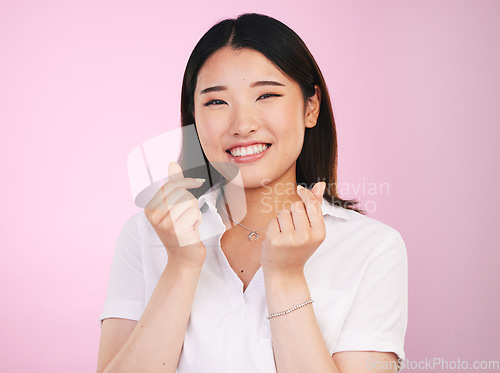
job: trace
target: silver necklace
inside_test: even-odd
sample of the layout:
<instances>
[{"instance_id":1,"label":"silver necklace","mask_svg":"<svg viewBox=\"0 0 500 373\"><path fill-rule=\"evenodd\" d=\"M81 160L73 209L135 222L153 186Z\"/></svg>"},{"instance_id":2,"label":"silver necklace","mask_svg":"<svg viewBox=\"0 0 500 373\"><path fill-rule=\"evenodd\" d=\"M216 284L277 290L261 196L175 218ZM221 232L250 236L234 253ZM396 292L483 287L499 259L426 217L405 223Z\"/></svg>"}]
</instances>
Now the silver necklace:
<instances>
[{"instance_id":1,"label":"silver necklace","mask_svg":"<svg viewBox=\"0 0 500 373\"><path fill-rule=\"evenodd\" d=\"M248 239L251 241L254 241L258 239L259 237L259 235L255 232L257 231L266 228L266 227L261 228L254 230L251 229L246 227L232 218L227 212L224 207L224 203L222 203L221 206L226 215L232 220L239 225L244 228L252 232L248 235Z\"/></svg>"}]
</instances>

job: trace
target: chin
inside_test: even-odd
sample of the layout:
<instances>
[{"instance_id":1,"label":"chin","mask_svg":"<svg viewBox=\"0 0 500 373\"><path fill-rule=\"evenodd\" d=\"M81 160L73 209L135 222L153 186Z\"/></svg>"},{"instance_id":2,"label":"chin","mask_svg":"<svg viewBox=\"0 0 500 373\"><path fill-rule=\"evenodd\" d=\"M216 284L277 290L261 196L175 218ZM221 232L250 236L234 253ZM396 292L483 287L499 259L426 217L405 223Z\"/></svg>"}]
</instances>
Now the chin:
<instances>
[{"instance_id":1,"label":"chin","mask_svg":"<svg viewBox=\"0 0 500 373\"><path fill-rule=\"evenodd\" d=\"M246 175L239 173L237 177L230 181L231 184L237 187L248 189L259 188L267 186L268 184L272 182L272 179L266 176L250 175Z\"/></svg>"}]
</instances>

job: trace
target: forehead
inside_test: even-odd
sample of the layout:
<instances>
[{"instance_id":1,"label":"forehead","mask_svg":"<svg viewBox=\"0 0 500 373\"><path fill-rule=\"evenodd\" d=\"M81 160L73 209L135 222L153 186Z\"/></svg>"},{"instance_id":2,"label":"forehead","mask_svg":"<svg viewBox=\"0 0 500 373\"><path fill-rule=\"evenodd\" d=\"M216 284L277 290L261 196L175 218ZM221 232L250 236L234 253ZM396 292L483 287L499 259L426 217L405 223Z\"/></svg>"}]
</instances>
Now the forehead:
<instances>
[{"instance_id":1,"label":"forehead","mask_svg":"<svg viewBox=\"0 0 500 373\"><path fill-rule=\"evenodd\" d=\"M205 88L200 85L214 85L218 84L231 85L231 83L236 83L246 81L249 85L253 80L274 79L278 79L284 83L293 83L290 79L262 53L249 48L245 48L237 50L225 46L213 54L204 64L198 74L196 91Z\"/></svg>"}]
</instances>

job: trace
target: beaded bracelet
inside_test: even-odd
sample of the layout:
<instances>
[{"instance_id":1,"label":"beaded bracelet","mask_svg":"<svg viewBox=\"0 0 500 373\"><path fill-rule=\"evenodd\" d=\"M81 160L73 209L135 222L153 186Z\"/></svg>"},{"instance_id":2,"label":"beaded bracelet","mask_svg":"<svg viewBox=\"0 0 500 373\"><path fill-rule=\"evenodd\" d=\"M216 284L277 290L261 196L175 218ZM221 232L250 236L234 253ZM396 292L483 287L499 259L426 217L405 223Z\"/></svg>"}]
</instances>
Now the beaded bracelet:
<instances>
[{"instance_id":1,"label":"beaded bracelet","mask_svg":"<svg viewBox=\"0 0 500 373\"><path fill-rule=\"evenodd\" d=\"M273 317L284 315L291 312L308 304L314 302L313 300L309 300L300 304L285 311L280 312L268 315L267 318L268 319L272 318Z\"/></svg>"}]
</instances>

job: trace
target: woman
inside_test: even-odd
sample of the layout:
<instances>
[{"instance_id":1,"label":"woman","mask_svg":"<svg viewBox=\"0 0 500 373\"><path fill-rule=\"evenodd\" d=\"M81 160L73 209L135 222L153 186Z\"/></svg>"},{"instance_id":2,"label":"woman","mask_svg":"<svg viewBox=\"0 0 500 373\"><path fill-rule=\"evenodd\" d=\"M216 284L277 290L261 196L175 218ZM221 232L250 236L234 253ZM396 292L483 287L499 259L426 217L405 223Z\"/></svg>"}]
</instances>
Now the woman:
<instances>
[{"instance_id":1,"label":"woman","mask_svg":"<svg viewBox=\"0 0 500 373\"><path fill-rule=\"evenodd\" d=\"M301 39L289 28L277 20L259 14L244 14L236 19L220 21L204 35L190 55L183 82L181 109L183 127L194 124L208 166L210 182L193 178L182 167L189 150L185 143L180 161L169 166L169 180L144 209L126 223L119 238L103 313L98 371L241 372L347 372L396 371L404 356L403 346L407 320L407 270L405 245L399 233L391 227L361 214L354 201L344 201L338 197L335 189L337 152L335 124L326 86L320 70Z\"/></svg>"}]
</instances>

